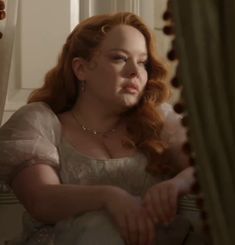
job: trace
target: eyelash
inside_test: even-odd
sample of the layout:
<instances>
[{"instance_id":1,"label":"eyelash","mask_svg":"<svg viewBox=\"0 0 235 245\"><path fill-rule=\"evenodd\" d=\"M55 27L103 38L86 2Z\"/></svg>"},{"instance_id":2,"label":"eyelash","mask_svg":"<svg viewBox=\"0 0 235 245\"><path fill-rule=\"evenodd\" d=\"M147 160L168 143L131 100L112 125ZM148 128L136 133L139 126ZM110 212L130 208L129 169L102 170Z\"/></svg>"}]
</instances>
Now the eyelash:
<instances>
[{"instance_id":1,"label":"eyelash","mask_svg":"<svg viewBox=\"0 0 235 245\"><path fill-rule=\"evenodd\" d=\"M125 58L127 57L120 55L118 55L111 58L115 61L119 61L122 60L126 62L128 59L129 58ZM143 64L145 67L147 63L147 61L145 60L143 61L139 61L138 64Z\"/></svg>"},{"instance_id":2,"label":"eyelash","mask_svg":"<svg viewBox=\"0 0 235 245\"><path fill-rule=\"evenodd\" d=\"M120 60L127 61L127 58L125 56L119 55L115 55L117 56L113 56L113 60L117 61Z\"/></svg>"}]
</instances>

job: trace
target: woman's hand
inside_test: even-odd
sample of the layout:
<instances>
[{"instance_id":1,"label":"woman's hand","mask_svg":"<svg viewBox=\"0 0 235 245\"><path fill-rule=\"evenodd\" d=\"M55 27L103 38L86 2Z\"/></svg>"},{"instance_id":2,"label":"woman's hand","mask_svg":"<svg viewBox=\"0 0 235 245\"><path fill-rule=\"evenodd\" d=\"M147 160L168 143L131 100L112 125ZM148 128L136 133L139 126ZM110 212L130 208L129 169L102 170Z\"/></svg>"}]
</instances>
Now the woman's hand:
<instances>
[{"instance_id":1,"label":"woman's hand","mask_svg":"<svg viewBox=\"0 0 235 245\"><path fill-rule=\"evenodd\" d=\"M155 233L154 224L151 219L142 205L141 199L133 196L124 190L116 187L111 187L107 193L106 205L105 205L108 211L116 224L117 225L122 236L127 243L133 245L152 245L155 238Z\"/></svg>"},{"instance_id":2,"label":"woman's hand","mask_svg":"<svg viewBox=\"0 0 235 245\"><path fill-rule=\"evenodd\" d=\"M179 197L189 193L194 182L193 169L192 167L188 167L173 178L169 180L156 184L149 189L145 194L143 202L146 209L149 215L153 219L155 223L161 223L168 224L173 221L176 215Z\"/></svg>"}]
</instances>

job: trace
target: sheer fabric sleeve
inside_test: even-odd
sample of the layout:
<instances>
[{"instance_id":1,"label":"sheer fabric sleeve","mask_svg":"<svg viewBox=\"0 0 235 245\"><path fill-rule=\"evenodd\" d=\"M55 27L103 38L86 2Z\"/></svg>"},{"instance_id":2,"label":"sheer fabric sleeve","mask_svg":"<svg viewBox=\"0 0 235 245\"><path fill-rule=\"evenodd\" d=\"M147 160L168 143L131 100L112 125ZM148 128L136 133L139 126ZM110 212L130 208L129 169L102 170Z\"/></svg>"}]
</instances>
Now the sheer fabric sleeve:
<instances>
[{"instance_id":1,"label":"sheer fabric sleeve","mask_svg":"<svg viewBox=\"0 0 235 245\"><path fill-rule=\"evenodd\" d=\"M35 102L24 106L14 113L10 119L0 128L0 177L3 182L10 183L16 174L25 167L34 164L38 162L48 164L57 169L59 168L59 158L57 150L57 146L60 136L60 125L56 116L47 105L41 102Z\"/></svg>"},{"instance_id":2,"label":"sheer fabric sleeve","mask_svg":"<svg viewBox=\"0 0 235 245\"><path fill-rule=\"evenodd\" d=\"M181 122L182 116L174 112L173 107L169 104L163 104L161 108L165 118L163 131L162 133L162 137L169 145L169 149L167 152L167 157L170 162L176 167L176 171L178 171L188 166L188 159L187 155L183 152L182 148L183 144L187 141L186 128L182 126Z\"/></svg>"}]
</instances>

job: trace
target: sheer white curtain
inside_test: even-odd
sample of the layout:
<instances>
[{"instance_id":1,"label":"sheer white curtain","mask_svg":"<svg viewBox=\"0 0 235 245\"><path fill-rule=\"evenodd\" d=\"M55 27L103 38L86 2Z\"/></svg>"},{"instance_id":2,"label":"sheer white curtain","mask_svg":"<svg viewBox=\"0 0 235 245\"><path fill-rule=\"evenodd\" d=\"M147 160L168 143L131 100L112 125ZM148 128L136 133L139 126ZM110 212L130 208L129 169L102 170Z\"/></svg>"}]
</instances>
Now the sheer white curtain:
<instances>
[{"instance_id":1,"label":"sheer white curtain","mask_svg":"<svg viewBox=\"0 0 235 245\"><path fill-rule=\"evenodd\" d=\"M4 111L4 107L6 102L7 91L9 78L10 68L11 64L13 47L15 35L16 24L17 20L18 0L7 0L5 1L6 7L6 18L1 25L3 34L3 38L1 39L0 40L0 124L1 124L3 116Z\"/></svg>"}]
</instances>

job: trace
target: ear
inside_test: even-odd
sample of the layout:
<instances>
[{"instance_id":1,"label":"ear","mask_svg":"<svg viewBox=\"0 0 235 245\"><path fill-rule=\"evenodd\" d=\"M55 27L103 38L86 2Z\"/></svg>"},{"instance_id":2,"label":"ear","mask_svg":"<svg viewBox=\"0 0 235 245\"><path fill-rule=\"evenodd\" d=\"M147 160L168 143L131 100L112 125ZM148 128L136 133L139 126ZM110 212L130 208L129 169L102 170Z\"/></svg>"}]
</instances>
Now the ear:
<instances>
[{"instance_id":1,"label":"ear","mask_svg":"<svg viewBox=\"0 0 235 245\"><path fill-rule=\"evenodd\" d=\"M78 80L82 81L86 80L85 71L85 65L86 61L83 58L77 57L72 60L72 68L74 73Z\"/></svg>"}]
</instances>

